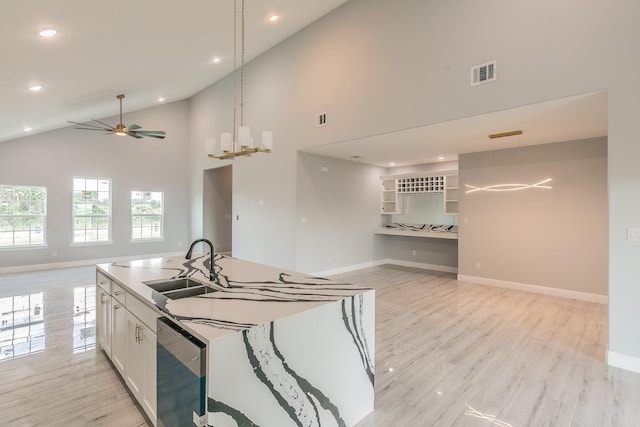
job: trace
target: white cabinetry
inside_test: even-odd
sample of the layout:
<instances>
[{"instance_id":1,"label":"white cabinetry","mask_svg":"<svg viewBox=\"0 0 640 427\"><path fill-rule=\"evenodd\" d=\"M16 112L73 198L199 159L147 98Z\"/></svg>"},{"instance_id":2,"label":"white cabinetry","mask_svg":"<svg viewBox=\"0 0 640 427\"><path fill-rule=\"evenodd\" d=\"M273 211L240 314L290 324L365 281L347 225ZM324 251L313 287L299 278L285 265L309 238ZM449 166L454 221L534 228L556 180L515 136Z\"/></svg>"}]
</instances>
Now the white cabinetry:
<instances>
[{"instance_id":1,"label":"white cabinetry","mask_svg":"<svg viewBox=\"0 0 640 427\"><path fill-rule=\"evenodd\" d=\"M426 173L414 173L398 175L389 175L381 177L382 183L382 209L381 213L386 215L403 213L402 200L402 196L433 194L443 194L443 210L445 214L458 214L458 178L457 171L453 170L450 171L445 171Z\"/></svg>"},{"instance_id":2,"label":"white cabinetry","mask_svg":"<svg viewBox=\"0 0 640 427\"><path fill-rule=\"evenodd\" d=\"M458 175L449 175L445 177L444 205L444 210L445 214L458 214L459 185Z\"/></svg>"},{"instance_id":3,"label":"white cabinetry","mask_svg":"<svg viewBox=\"0 0 640 427\"><path fill-rule=\"evenodd\" d=\"M155 324L158 314L119 285L101 273L97 273L98 292L96 293L97 303L97 328L98 342L100 347L110 359L130 390L155 426L157 422L156 371L156 341Z\"/></svg>"},{"instance_id":4,"label":"white cabinetry","mask_svg":"<svg viewBox=\"0 0 640 427\"><path fill-rule=\"evenodd\" d=\"M96 300L97 336L98 347L102 349L109 358L111 358L111 347L112 333L111 329L112 323L111 319L112 303L112 298L110 294L110 281L103 276L99 275L98 278L98 285L96 294L97 302Z\"/></svg>"},{"instance_id":5,"label":"white cabinetry","mask_svg":"<svg viewBox=\"0 0 640 427\"><path fill-rule=\"evenodd\" d=\"M126 323L126 312L125 299L126 295L123 289L114 283L112 283L112 344L112 351L111 358L112 362L121 375L125 376L127 361L127 346Z\"/></svg>"},{"instance_id":6,"label":"white cabinetry","mask_svg":"<svg viewBox=\"0 0 640 427\"><path fill-rule=\"evenodd\" d=\"M153 331L130 312L127 312L126 322L127 336L127 365L125 381L130 390L147 413L151 419L156 419L156 335Z\"/></svg>"},{"instance_id":7,"label":"white cabinetry","mask_svg":"<svg viewBox=\"0 0 640 427\"><path fill-rule=\"evenodd\" d=\"M381 214L397 214L401 213L401 204L399 201L397 189L397 183L395 178L388 178L382 177L382 191L383 197Z\"/></svg>"}]
</instances>

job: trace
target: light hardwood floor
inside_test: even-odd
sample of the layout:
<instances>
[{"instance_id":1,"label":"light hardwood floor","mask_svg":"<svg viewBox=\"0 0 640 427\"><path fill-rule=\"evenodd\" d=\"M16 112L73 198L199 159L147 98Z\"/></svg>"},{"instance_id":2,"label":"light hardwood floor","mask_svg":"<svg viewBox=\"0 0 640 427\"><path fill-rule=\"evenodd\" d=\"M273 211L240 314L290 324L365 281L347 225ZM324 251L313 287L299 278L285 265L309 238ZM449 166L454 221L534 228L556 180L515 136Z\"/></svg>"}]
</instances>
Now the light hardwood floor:
<instances>
[{"instance_id":1,"label":"light hardwood floor","mask_svg":"<svg viewBox=\"0 0 640 427\"><path fill-rule=\"evenodd\" d=\"M452 274L393 266L382 266L334 276L334 279L371 286L376 289L376 410L361 422L357 427L442 426L640 426L640 375L607 366L604 361L607 336L607 311L604 305L457 282ZM44 335L44 350L10 359L5 324L1 342L4 359L0 361L0 426L143 426L147 423L104 355L91 346L91 339L82 339L81 330L91 331L91 292L81 286L94 283L94 268L87 267L5 275L0 275L0 300L4 313L9 302L17 307L26 300L15 295L31 295L32 305L43 294L42 328L36 315L31 320L32 350L38 350ZM17 332L14 336L17 343L21 338Z\"/></svg>"}]
</instances>

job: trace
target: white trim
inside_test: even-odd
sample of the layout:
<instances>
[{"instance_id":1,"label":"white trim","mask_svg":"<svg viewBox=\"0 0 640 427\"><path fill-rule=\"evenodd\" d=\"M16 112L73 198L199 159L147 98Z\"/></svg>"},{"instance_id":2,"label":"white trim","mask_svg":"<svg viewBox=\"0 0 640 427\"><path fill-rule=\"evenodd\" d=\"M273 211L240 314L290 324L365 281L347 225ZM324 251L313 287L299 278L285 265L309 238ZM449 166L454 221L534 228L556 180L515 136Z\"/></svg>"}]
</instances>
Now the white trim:
<instances>
[{"instance_id":1,"label":"white trim","mask_svg":"<svg viewBox=\"0 0 640 427\"><path fill-rule=\"evenodd\" d=\"M79 260L53 263L24 265L11 267L6 267L0 268L0 274L47 270L51 269L55 269L86 266L98 264L142 259L175 256L184 254L184 252L174 252L172 253L136 255L133 255L124 257L110 258Z\"/></svg>"},{"instance_id":2,"label":"white trim","mask_svg":"<svg viewBox=\"0 0 640 427\"><path fill-rule=\"evenodd\" d=\"M362 269L366 268L379 266L387 263L387 260L379 260L358 264L348 266L340 267L333 269L310 273L310 275L318 277L322 277L345 273Z\"/></svg>"},{"instance_id":3,"label":"white trim","mask_svg":"<svg viewBox=\"0 0 640 427\"><path fill-rule=\"evenodd\" d=\"M515 282L459 274L457 280L459 281L491 286L517 290L522 291L559 297L603 304L608 304L608 297L604 295L569 290Z\"/></svg>"},{"instance_id":4,"label":"white trim","mask_svg":"<svg viewBox=\"0 0 640 427\"><path fill-rule=\"evenodd\" d=\"M408 267L424 269L437 271L451 273L457 273L458 271L457 267L430 264L418 262L409 261L393 259L387 259L385 263L396 265Z\"/></svg>"},{"instance_id":5,"label":"white trim","mask_svg":"<svg viewBox=\"0 0 640 427\"><path fill-rule=\"evenodd\" d=\"M638 373L640 373L640 358L617 353L608 350L606 354L607 358L607 364L611 366L627 370Z\"/></svg>"},{"instance_id":6,"label":"white trim","mask_svg":"<svg viewBox=\"0 0 640 427\"><path fill-rule=\"evenodd\" d=\"M437 265L415 262L393 259L382 259L380 260L374 261L327 270L311 273L314 276L321 277L335 275L372 267L388 264L431 270L452 273L457 273L457 268L448 266Z\"/></svg>"}]
</instances>

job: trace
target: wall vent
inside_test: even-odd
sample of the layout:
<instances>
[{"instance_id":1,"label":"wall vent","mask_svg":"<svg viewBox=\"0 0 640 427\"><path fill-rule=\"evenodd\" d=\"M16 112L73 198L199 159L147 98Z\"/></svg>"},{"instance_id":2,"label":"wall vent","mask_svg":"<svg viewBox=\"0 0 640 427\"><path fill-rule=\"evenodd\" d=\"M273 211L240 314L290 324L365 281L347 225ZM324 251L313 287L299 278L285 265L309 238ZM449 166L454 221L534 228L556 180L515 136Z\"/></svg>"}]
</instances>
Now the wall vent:
<instances>
[{"instance_id":1,"label":"wall vent","mask_svg":"<svg viewBox=\"0 0 640 427\"><path fill-rule=\"evenodd\" d=\"M327 121L327 113L325 112L321 113L316 114L316 118L315 122L317 128L318 127L326 125Z\"/></svg>"},{"instance_id":2,"label":"wall vent","mask_svg":"<svg viewBox=\"0 0 640 427\"><path fill-rule=\"evenodd\" d=\"M490 82L495 81L497 77L497 61L493 61L488 63L475 66L471 68L471 86L474 86Z\"/></svg>"}]
</instances>

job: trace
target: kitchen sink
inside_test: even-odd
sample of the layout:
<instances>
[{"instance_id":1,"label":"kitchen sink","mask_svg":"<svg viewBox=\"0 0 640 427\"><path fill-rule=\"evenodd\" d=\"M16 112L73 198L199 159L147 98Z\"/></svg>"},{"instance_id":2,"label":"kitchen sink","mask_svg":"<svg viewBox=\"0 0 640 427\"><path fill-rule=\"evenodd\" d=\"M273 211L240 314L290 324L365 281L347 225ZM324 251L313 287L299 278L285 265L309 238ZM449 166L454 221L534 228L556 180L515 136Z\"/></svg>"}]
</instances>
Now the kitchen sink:
<instances>
[{"instance_id":1,"label":"kitchen sink","mask_svg":"<svg viewBox=\"0 0 640 427\"><path fill-rule=\"evenodd\" d=\"M177 278L168 280L164 279L155 281L143 282L152 289L160 293L170 299L180 299L210 293L218 291L217 290L203 283L187 278Z\"/></svg>"}]
</instances>

